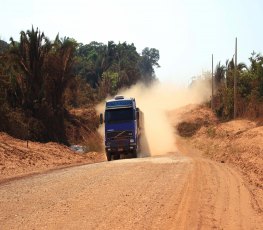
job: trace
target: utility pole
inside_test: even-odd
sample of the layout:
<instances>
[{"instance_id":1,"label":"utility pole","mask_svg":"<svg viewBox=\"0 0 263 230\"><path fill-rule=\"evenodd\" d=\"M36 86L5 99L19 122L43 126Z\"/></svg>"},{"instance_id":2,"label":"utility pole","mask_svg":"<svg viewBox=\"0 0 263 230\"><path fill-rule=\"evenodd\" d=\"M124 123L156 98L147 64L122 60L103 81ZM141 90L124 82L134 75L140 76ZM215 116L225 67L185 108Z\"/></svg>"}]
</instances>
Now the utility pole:
<instances>
[{"instance_id":1,"label":"utility pole","mask_svg":"<svg viewBox=\"0 0 263 230\"><path fill-rule=\"evenodd\" d=\"M213 98L214 94L214 83L213 68L213 53L212 55L212 69L211 84L212 91L211 96L211 106L212 112L214 109L214 102Z\"/></svg>"},{"instance_id":2,"label":"utility pole","mask_svg":"<svg viewBox=\"0 0 263 230\"><path fill-rule=\"evenodd\" d=\"M236 119L237 113L237 38L236 36L235 43L235 61L234 76L234 119Z\"/></svg>"}]
</instances>

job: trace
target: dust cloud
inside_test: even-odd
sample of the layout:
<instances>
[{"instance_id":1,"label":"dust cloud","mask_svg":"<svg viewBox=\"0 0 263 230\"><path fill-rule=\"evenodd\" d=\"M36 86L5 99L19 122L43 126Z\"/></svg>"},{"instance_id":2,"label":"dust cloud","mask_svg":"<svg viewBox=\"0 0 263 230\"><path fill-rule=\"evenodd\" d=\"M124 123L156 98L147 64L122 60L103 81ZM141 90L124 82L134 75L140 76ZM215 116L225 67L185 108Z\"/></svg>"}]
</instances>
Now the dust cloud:
<instances>
[{"instance_id":1,"label":"dust cloud","mask_svg":"<svg viewBox=\"0 0 263 230\"><path fill-rule=\"evenodd\" d=\"M211 93L207 82L201 81L200 83L196 82L194 86L187 88L178 87L174 84L162 83L154 83L151 87L147 87L142 84L138 84L128 89L119 91L117 95L122 95L126 97L134 97L136 100L136 104L144 114L144 136L141 142L141 148L142 156L156 155L160 155L176 151L175 136L175 130L168 117L167 112L189 104L199 104L208 100ZM101 104L97 106L97 111L103 112L105 104ZM102 129L100 129L100 133L102 133Z\"/></svg>"}]
</instances>

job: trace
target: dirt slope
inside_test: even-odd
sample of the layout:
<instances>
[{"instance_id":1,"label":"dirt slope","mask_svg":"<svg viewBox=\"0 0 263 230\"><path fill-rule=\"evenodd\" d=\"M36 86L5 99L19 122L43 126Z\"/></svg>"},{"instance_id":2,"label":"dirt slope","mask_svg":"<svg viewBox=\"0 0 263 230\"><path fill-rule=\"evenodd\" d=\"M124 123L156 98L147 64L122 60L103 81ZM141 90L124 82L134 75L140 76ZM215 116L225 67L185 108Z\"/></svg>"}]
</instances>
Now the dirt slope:
<instances>
[{"instance_id":1,"label":"dirt slope","mask_svg":"<svg viewBox=\"0 0 263 230\"><path fill-rule=\"evenodd\" d=\"M35 142L29 142L29 145L27 149L27 142L22 140L16 139L4 133L0 132L0 182L9 178L25 175L29 174L42 172L48 170L67 166L72 165L104 161L105 159L104 154L100 154L95 152L91 152L86 154L79 154L75 153L65 146L55 143L46 143L46 144Z\"/></svg>"},{"instance_id":2,"label":"dirt slope","mask_svg":"<svg viewBox=\"0 0 263 230\"><path fill-rule=\"evenodd\" d=\"M263 135L263 126L260 126L255 122L247 120L238 120L222 123L217 120L211 110L205 107L196 107L189 110L186 106L184 114L180 112L180 123L175 124L180 135L186 137L185 132L190 128L194 126L193 124L199 124L198 128L183 140L186 145L190 145L195 149L199 149L203 155L219 162L233 165L237 170L241 171L249 186L251 191L255 196L254 208L263 214ZM183 123L185 127L180 130Z\"/></svg>"}]
</instances>

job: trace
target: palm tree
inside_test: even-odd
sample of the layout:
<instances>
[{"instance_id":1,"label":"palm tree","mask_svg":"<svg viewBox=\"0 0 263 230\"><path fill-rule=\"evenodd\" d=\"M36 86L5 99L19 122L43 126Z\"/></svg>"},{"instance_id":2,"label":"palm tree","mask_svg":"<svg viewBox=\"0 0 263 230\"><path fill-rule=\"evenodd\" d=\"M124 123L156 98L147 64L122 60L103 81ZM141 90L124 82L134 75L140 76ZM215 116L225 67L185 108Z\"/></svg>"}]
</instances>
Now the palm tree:
<instances>
[{"instance_id":1,"label":"palm tree","mask_svg":"<svg viewBox=\"0 0 263 230\"><path fill-rule=\"evenodd\" d=\"M98 54L95 63L95 71L97 79L97 85L102 79L103 73L107 71L111 66L116 58L116 45L113 41L109 41L107 47L105 44L103 51L99 53Z\"/></svg>"},{"instance_id":2,"label":"palm tree","mask_svg":"<svg viewBox=\"0 0 263 230\"><path fill-rule=\"evenodd\" d=\"M20 42L16 43L12 38L10 38L12 46L12 50L11 51L24 74L24 78L26 90L25 95L25 104L24 106L30 109L34 109L33 108L34 103L39 102L43 99L44 95L44 74L43 70L45 61L49 52L51 48L51 44L47 37L45 37L44 33L41 33L38 29L34 30L33 25L31 31L27 29L27 32L21 31L20 36Z\"/></svg>"},{"instance_id":3,"label":"palm tree","mask_svg":"<svg viewBox=\"0 0 263 230\"><path fill-rule=\"evenodd\" d=\"M216 67L215 74L215 85L216 89L218 89L220 85L221 83L222 85L225 81L225 79L226 67L219 62Z\"/></svg>"},{"instance_id":4,"label":"palm tree","mask_svg":"<svg viewBox=\"0 0 263 230\"><path fill-rule=\"evenodd\" d=\"M228 88L233 88L234 82L234 71L235 67L234 60L232 57L231 61L227 60L226 61L226 67L225 71L227 72L225 72L226 78L226 84ZM238 62L237 69L237 74L240 75L241 71L243 71L245 69L247 70L248 68L245 63L241 63L243 62L239 63Z\"/></svg>"},{"instance_id":5,"label":"palm tree","mask_svg":"<svg viewBox=\"0 0 263 230\"><path fill-rule=\"evenodd\" d=\"M47 94L46 96L49 101L54 109L59 107L62 108L63 106L63 94L69 82L74 76L72 71L74 62L74 56L77 45L77 42L74 40L69 38L59 39L58 34L53 45L52 52L50 52L46 65L47 78L46 81L46 88Z\"/></svg>"}]
</instances>

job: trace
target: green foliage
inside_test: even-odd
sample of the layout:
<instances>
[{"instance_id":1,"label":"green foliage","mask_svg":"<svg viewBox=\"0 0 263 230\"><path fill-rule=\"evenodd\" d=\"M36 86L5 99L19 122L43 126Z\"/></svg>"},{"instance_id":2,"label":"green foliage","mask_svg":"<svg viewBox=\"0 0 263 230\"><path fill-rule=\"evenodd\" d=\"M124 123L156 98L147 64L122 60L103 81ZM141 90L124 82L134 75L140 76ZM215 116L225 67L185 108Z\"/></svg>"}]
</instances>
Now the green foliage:
<instances>
[{"instance_id":1,"label":"green foliage","mask_svg":"<svg viewBox=\"0 0 263 230\"><path fill-rule=\"evenodd\" d=\"M68 85L68 86L65 91L64 96L65 107L70 109L72 108L85 107L94 106L97 100L97 96L95 91L90 85L85 82L86 81L78 76L74 78L73 78Z\"/></svg>"},{"instance_id":2,"label":"green foliage","mask_svg":"<svg viewBox=\"0 0 263 230\"><path fill-rule=\"evenodd\" d=\"M0 40L0 54L1 54L5 53L8 49L8 43L2 40Z\"/></svg>"},{"instance_id":3,"label":"green foliage","mask_svg":"<svg viewBox=\"0 0 263 230\"><path fill-rule=\"evenodd\" d=\"M158 61L159 59L159 51L155 49L144 48L142 55L138 53L134 44L120 43L116 44L111 41L106 45L102 43L92 42L86 45L80 44L76 54L76 64L74 70L76 75L78 75L84 79L95 89L100 87L100 84L107 82L114 85L110 94L115 93L119 88L128 87L139 81L141 81L148 84L155 80L154 67L159 67ZM109 79L104 79L105 76L109 76L107 72L115 73L115 77L110 82Z\"/></svg>"},{"instance_id":4,"label":"green foliage","mask_svg":"<svg viewBox=\"0 0 263 230\"><path fill-rule=\"evenodd\" d=\"M38 27L36 31L32 26L32 29L27 31L28 32L21 31L20 36L20 42L18 43L11 38L11 53L14 60L14 65L18 64L23 74L21 75L23 84L21 84L21 89L23 92L23 107L32 110L34 106L34 103L39 103L44 97L44 65L51 47L50 41L45 37L44 33L41 33L38 29Z\"/></svg>"},{"instance_id":5,"label":"green foliage","mask_svg":"<svg viewBox=\"0 0 263 230\"><path fill-rule=\"evenodd\" d=\"M36 29L32 26L31 30L21 31L19 42L10 37L10 44L0 40L0 111L1 115L0 120L0 131L4 130L15 135L15 127L20 127L21 132L19 138L23 137L27 138L24 133L30 132L29 138L40 141L55 141L67 143L65 132L65 125L64 121L69 117L66 109L70 108L94 106L99 101L110 95L116 94L119 89L131 86L139 81L149 84L155 79L154 67L158 67L159 50L146 48L141 55L138 53L134 44L121 43L115 44L112 40L105 44L94 41L88 44L81 44L71 38L65 37L60 39L58 34L54 41L50 41L38 28ZM15 117L24 117L21 121L21 125Z\"/></svg>"},{"instance_id":6,"label":"green foliage","mask_svg":"<svg viewBox=\"0 0 263 230\"><path fill-rule=\"evenodd\" d=\"M263 58L261 54L256 54L253 52L251 57L249 58L250 62L250 66L248 67L243 63L239 63L237 66L237 115L241 117L246 116L251 118L256 117L263 116L261 107L263 99ZM227 120L233 118L234 102L234 63L233 58L230 62L226 61L226 66L221 66L220 63L216 66L215 77L216 89L217 91L214 97L215 107L215 111L218 116L222 119Z\"/></svg>"},{"instance_id":7,"label":"green foliage","mask_svg":"<svg viewBox=\"0 0 263 230\"><path fill-rule=\"evenodd\" d=\"M140 70L143 77L143 82L147 83L151 83L154 79L155 80L154 70L154 66L156 67L160 67L158 63L159 57L159 52L158 50L153 48L151 49L150 50L147 46L142 52L142 56L139 65Z\"/></svg>"},{"instance_id":8,"label":"green foliage","mask_svg":"<svg viewBox=\"0 0 263 230\"><path fill-rule=\"evenodd\" d=\"M223 83L224 85L225 79L226 67L220 64L220 61L216 67L215 73L214 76L214 81L216 89L218 89Z\"/></svg>"}]
</instances>

